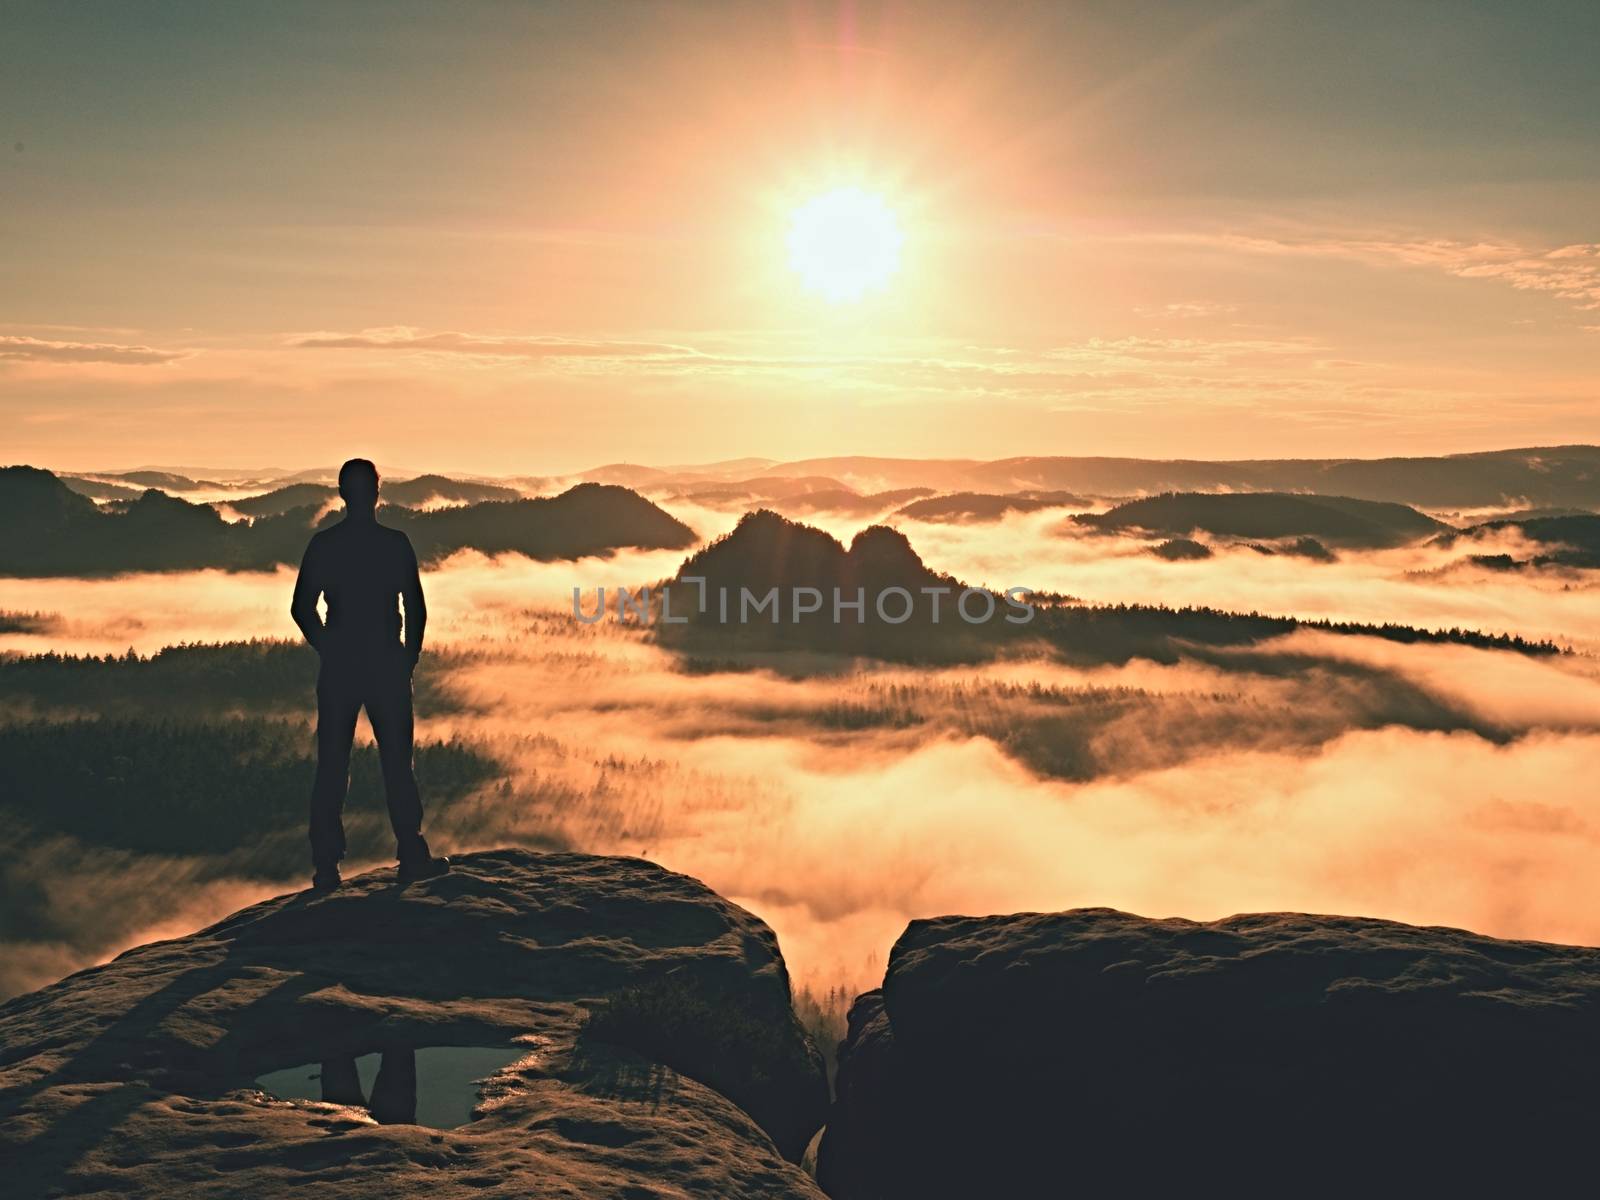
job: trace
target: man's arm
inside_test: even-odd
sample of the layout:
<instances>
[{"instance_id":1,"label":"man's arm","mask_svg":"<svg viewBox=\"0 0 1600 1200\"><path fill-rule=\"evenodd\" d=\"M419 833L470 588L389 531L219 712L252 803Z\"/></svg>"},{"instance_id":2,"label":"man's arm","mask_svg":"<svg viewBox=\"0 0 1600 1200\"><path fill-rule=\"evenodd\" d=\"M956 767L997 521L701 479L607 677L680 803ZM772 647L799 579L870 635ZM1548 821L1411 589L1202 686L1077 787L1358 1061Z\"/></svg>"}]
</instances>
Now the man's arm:
<instances>
[{"instance_id":1,"label":"man's arm","mask_svg":"<svg viewBox=\"0 0 1600 1200\"><path fill-rule=\"evenodd\" d=\"M404 637L405 647L411 662L414 666L422 652L427 615L426 606L416 556L409 540L402 533L401 537L404 547L404 560L400 593L404 612Z\"/></svg>"},{"instance_id":2,"label":"man's arm","mask_svg":"<svg viewBox=\"0 0 1600 1200\"><path fill-rule=\"evenodd\" d=\"M303 556L296 582L290 612L292 617L308 644L320 652L322 638L325 628L317 610L318 599L323 589L315 538L308 545Z\"/></svg>"}]
</instances>

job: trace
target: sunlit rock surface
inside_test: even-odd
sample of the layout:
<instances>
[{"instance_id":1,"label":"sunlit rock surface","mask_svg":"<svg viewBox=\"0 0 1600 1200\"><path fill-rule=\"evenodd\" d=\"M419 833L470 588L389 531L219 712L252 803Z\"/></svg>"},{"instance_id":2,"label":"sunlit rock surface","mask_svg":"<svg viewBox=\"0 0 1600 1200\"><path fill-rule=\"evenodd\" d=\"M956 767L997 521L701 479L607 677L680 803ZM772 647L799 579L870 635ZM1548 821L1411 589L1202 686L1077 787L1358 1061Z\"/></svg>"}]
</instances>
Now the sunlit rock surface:
<instances>
[{"instance_id":1,"label":"sunlit rock surface","mask_svg":"<svg viewBox=\"0 0 1600 1200\"><path fill-rule=\"evenodd\" d=\"M4 1195L288 1196L818 1197L815 1185L795 1166L827 1106L821 1062L791 1016L788 978L771 929L694 880L636 859L499 851L464 856L447 876L401 889L391 869L359 876L331 895L295 894L257 905L190 937L148 945L0 1008L0 1156L6 1164ZM489 1081L477 1120L447 1131L406 1124L378 1125L362 1107L275 1099L254 1088L256 1077L285 1067L405 1046L517 1046L525 1056ZM681 1060L678 1069L584 1033L584 1021L598 1000L664 979L715 1001L776 1047L758 1098L765 1129L739 1106L691 1076L718 1074ZM697 1052L727 1061L712 1035Z\"/></svg>"},{"instance_id":2,"label":"sunlit rock surface","mask_svg":"<svg viewBox=\"0 0 1600 1200\"><path fill-rule=\"evenodd\" d=\"M1397 1194L1402 1184L1421 1194L1480 1194L1492 1184L1511 1194L1549 1194L1579 1178L1594 1189L1591 1146L1600 1117L1600 950L1494 939L1461 931L1347 917L1260 913L1211 922L1149 920L1105 908L987 918L953 917L913 922L892 951L883 988L857 999L840 1059L835 1106L821 1144L818 1179L835 1200L992 1196L1137 1195Z\"/></svg>"}]
</instances>

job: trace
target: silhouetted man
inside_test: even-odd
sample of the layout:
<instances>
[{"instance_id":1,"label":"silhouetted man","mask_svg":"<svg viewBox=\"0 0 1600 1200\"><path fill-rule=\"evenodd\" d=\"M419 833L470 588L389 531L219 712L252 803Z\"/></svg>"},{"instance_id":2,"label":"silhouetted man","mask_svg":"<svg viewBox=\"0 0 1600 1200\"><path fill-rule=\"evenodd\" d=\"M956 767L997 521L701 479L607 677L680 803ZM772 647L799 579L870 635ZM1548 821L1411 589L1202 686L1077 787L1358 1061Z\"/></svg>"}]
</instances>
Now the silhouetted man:
<instances>
[{"instance_id":1,"label":"silhouetted man","mask_svg":"<svg viewBox=\"0 0 1600 1200\"><path fill-rule=\"evenodd\" d=\"M313 535L302 561L291 608L292 617L321 660L318 681L317 771L310 804L310 838L314 868L313 887L324 891L340 886L338 863L346 853L342 811L348 786L349 763L358 711L365 707L377 744L402 882L431 877L448 870L448 859L433 857L421 833L422 809L413 771L414 722L410 676L422 650L426 612L415 553L405 533L376 522L379 477L374 464L364 459L351 459L339 471L339 491L347 509L345 519ZM318 596L326 598L326 622L318 617Z\"/></svg>"}]
</instances>

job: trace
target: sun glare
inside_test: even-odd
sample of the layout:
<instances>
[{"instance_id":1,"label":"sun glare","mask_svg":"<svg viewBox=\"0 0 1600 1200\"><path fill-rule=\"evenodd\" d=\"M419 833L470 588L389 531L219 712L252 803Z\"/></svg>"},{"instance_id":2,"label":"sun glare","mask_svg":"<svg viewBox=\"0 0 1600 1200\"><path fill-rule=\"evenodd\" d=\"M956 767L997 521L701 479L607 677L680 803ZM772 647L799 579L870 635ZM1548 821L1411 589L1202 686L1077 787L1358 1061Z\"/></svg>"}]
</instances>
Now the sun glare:
<instances>
[{"instance_id":1,"label":"sun glare","mask_svg":"<svg viewBox=\"0 0 1600 1200\"><path fill-rule=\"evenodd\" d=\"M805 287L834 303L860 301L868 292L883 289L898 269L903 238L895 216L881 197L854 187L842 187L818 196L794 210L788 237L790 265L798 273Z\"/></svg>"}]
</instances>

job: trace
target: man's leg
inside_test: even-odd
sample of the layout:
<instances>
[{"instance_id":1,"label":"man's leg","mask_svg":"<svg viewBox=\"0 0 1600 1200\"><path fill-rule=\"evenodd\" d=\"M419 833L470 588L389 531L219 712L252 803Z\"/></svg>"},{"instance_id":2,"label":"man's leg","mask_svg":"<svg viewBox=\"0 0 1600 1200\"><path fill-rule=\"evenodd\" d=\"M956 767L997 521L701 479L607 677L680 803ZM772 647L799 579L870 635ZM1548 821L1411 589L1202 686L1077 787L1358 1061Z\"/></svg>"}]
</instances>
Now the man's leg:
<instances>
[{"instance_id":1,"label":"man's leg","mask_svg":"<svg viewBox=\"0 0 1600 1200\"><path fill-rule=\"evenodd\" d=\"M342 822L342 811L348 787L349 765L355 726L360 707L360 696L346 680L325 666L318 678L317 768L310 804L309 834L314 867L319 870L335 867L345 854L345 837Z\"/></svg>"},{"instance_id":2,"label":"man's leg","mask_svg":"<svg viewBox=\"0 0 1600 1200\"><path fill-rule=\"evenodd\" d=\"M414 1048L384 1050L368 1107L371 1115L378 1124L414 1124L416 1119L417 1095L417 1074Z\"/></svg>"},{"instance_id":3,"label":"man's leg","mask_svg":"<svg viewBox=\"0 0 1600 1200\"><path fill-rule=\"evenodd\" d=\"M366 1100L361 1088L356 1061L352 1055L339 1058L323 1060L321 1067L322 1099L326 1102L349 1105L365 1106Z\"/></svg>"},{"instance_id":4,"label":"man's leg","mask_svg":"<svg viewBox=\"0 0 1600 1200\"><path fill-rule=\"evenodd\" d=\"M366 699L367 713L377 742L387 804L397 847L396 856L402 863L426 860L430 855L421 831L422 807L413 769L414 723L410 674L403 659L396 655L396 661L375 672Z\"/></svg>"}]
</instances>

